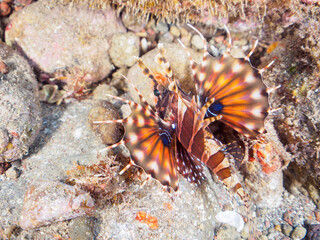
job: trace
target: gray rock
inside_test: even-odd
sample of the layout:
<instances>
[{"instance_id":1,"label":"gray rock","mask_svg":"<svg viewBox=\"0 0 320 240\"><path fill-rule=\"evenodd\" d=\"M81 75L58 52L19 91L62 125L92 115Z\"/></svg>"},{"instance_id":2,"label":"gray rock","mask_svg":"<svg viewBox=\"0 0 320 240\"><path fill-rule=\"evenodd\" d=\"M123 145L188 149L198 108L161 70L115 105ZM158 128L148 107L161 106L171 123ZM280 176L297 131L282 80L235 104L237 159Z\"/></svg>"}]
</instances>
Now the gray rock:
<instances>
[{"instance_id":1,"label":"gray rock","mask_svg":"<svg viewBox=\"0 0 320 240\"><path fill-rule=\"evenodd\" d=\"M170 32L172 35L173 36L178 38L179 36L180 38L180 31L178 27L176 26L171 26L170 28Z\"/></svg>"},{"instance_id":2,"label":"gray rock","mask_svg":"<svg viewBox=\"0 0 320 240\"><path fill-rule=\"evenodd\" d=\"M222 225L218 230L216 235L217 239L226 240L234 239L235 240L240 239L240 234L241 233L237 232L236 228L232 227L228 225Z\"/></svg>"},{"instance_id":3,"label":"gray rock","mask_svg":"<svg viewBox=\"0 0 320 240\"><path fill-rule=\"evenodd\" d=\"M7 170L6 171L5 173L6 177L7 177L11 179L17 179L19 176L19 170L15 167L11 167Z\"/></svg>"},{"instance_id":4,"label":"gray rock","mask_svg":"<svg viewBox=\"0 0 320 240\"><path fill-rule=\"evenodd\" d=\"M170 31L169 30L168 24L162 21L160 21L156 24L155 29L156 31L165 33L166 32Z\"/></svg>"},{"instance_id":5,"label":"gray rock","mask_svg":"<svg viewBox=\"0 0 320 240\"><path fill-rule=\"evenodd\" d=\"M146 24L146 22L138 19L137 17L131 14L125 13L124 12L121 16L121 18L122 22L126 28L134 32L139 32L143 30Z\"/></svg>"},{"instance_id":6,"label":"gray rock","mask_svg":"<svg viewBox=\"0 0 320 240\"><path fill-rule=\"evenodd\" d=\"M159 41L159 43L172 43L174 39L174 37L168 32L160 36Z\"/></svg>"},{"instance_id":7,"label":"gray rock","mask_svg":"<svg viewBox=\"0 0 320 240\"><path fill-rule=\"evenodd\" d=\"M0 44L0 58L7 69L6 73L0 73L0 157L0 163L13 161L18 159L28 152L29 147L33 142L38 134L41 126L41 114L37 83L33 72L27 61L15 51L4 44Z\"/></svg>"},{"instance_id":8,"label":"gray rock","mask_svg":"<svg viewBox=\"0 0 320 240\"><path fill-rule=\"evenodd\" d=\"M90 240L94 239L93 225L93 221L90 218L86 217L80 217L72 220L70 226L70 236L71 240Z\"/></svg>"},{"instance_id":9,"label":"gray rock","mask_svg":"<svg viewBox=\"0 0 320 240\"><path fill-rule=\"evenodd\" d=\"M140 43L139 39L135 34L128 32L130 33L126 33L114 34L111 39L111 46L109 52L113 63L118 67L123 67L127 66L130 67L136 63L136 58L139 57Z\"/></svg>"},{"instance_id":10,"label":"gray rock","mask_svg":"<svg viewBox=\"0 0 320 240\"><path fill-rule=\"evenodd\" d=\"M98 124L93 122L98 121L102 121L120 119L120 117L119 113L111 103L106 101L98 101L96 105L92 108L89 114L88 120L91 128L95 133L102 141L102 143L108 145L113 144L121 140L122 136L123 136L124 130L123 125L119 123L110 123L102 124L104 123Z\"/></svg>"},{"instance_id":11,"label":"gray rock","mask_svg":"<svg viewBox=\"0 0 320 240\"><path fill-rule=\"evenodd\" d=\"M282 230L283 234L289 237L293 229L289 224L283 224L282 226Z\"/></svg>"},{"instance_id":12,"label":"gray rock","mask_svg":"<svg viewBox=\"0 0 320 240\"><path fill-rule=\"evenodd\" d=\"M58 4L57 1L38 1L25 8L12 18L10 30L6 30L6 43L10 45L18 46L29 59L34 63L36 67L52 76L55 75L81 71L84 75L84 80L88 82L93 82L98 81L107 76L113 68L108 56L109 42L110 37L115 33L125 32L125 29L120 20L116 16L115 12L111 10L93 10L83 6L73 6Z\"/></svg>"}]
</instances>

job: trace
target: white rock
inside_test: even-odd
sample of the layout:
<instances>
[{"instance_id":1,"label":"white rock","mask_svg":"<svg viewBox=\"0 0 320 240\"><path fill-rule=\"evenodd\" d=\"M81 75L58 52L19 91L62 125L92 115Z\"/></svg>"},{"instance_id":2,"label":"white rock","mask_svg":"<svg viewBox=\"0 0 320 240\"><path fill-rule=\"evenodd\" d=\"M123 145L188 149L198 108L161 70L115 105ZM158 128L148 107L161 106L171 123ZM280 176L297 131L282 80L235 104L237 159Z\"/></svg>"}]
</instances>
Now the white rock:
<instances>
[{"instance_id":1,"label":"white rock","mask_svg":"<svg viewBox=\"0 0 320 240\"><path fill-rule=\"evenodd\" d=\"M244 225L244 221L241 215L238 213L234 211L221 211L214 217L220 222L225 223L235 227L239 233L243 229Z\"/></svg>"}]
</instances>

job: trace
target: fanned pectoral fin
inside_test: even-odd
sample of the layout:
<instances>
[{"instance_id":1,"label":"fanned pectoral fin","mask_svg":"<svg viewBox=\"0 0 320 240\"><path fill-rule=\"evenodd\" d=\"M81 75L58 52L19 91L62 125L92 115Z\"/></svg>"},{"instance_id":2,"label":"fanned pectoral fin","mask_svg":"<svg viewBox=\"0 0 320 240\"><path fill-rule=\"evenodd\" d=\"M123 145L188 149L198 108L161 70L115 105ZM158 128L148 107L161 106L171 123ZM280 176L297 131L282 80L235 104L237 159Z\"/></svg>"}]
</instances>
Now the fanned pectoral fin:
<instances>
[{"instance_id":1,"label":"fanned pectoral fin","mask_svg":"<svg viewBox=\"0 0 320 240\"><path fill-rule=\"evenodd\" d=\"M160 128L157 118L151 114L146 114L144 110L133 109L133 111L131 115L124 124L126 128L126 133L124 140L128 149L130 150L133 161L144 169L146 173L151 175L154 178L160 181L162 185L168 186L172 187L175 191L178 189L178 180L174 157L174 148L169 135L162 135L164 134L169 134Z\"/></svg>"},{"instance_id":2,"label":"fanned pectoral fin","mask_svg":"<svg viewBox=\"0 0 320 240\"><path fill-rule=\"evenodd\" d=\"M249 61L242 59L236 59L229 55L224 55L223 57L219 58L210 57L207 59L205 71L201 73L205 75L205 80L203 81L196 81L199 91L198 93L200 101L203 105L209 100L214 98L214 101L207 110L206 117L221 115L223 116L221 121L243 134L250 137L254 137L264 130L264 120L269 109L267 89L263 82L258 70L252 67ZM199 73L201 68L201 64L198 67ZM196 79L204 77L199 75Z\"/></svg>"}]
</instances>

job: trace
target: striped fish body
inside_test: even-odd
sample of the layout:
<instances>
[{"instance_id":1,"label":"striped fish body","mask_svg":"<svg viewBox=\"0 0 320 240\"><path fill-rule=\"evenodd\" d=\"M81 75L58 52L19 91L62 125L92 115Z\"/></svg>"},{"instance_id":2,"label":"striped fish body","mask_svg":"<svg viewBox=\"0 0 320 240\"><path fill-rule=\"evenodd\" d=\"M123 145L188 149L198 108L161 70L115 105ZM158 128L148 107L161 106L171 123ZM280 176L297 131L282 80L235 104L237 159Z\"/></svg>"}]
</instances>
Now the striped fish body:
<instances>
[{"instance_id":1,"label":"striped fish body","mask_svg":"<svg viewBox=\"0 0 320 240\"><path fill-rule=\"evenodd\" d=\"M205 149L205 145L204 141L205 135L203 128L199 128L199 122L195 113L197 109L190 106L194 105L194 98L188 107L182 99L178 99L178 107L176 115L177 123L176 131L176 135L178 139L181 143L184 148L202 162L206 162L207 156Z\"/></svg>"}]
</instances>

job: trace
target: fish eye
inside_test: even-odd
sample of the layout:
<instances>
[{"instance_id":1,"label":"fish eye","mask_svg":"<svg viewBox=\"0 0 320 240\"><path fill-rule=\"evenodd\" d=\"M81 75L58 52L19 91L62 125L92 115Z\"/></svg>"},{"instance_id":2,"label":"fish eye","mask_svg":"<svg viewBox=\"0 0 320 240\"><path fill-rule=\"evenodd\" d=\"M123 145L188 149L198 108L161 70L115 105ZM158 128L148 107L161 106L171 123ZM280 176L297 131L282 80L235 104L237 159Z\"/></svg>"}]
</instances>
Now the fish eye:
<instances>
[{"instance_id":1,"label":"fish eye","mask_svg":"<svg viewBox=\"0 0 320 240\"><path fill-rule=\"evenodd\" d=\"M167 147L169 147L171 143L171 137L167 132L163 132L159 134L163 144Z\"/></svg>"},{"instance_id":2,"label":"fish eye","mask_svg":"<svg viewBox=\"0 0 320 240\"><path fill-rule=\"evenodd\" d=\"M157 97L161 96L160 95L160 93L158 89L155 89L154 91L154 95Z\"/></svg>"}]
</instances>

